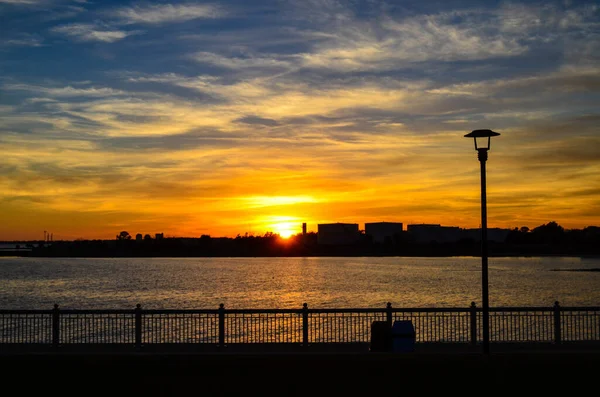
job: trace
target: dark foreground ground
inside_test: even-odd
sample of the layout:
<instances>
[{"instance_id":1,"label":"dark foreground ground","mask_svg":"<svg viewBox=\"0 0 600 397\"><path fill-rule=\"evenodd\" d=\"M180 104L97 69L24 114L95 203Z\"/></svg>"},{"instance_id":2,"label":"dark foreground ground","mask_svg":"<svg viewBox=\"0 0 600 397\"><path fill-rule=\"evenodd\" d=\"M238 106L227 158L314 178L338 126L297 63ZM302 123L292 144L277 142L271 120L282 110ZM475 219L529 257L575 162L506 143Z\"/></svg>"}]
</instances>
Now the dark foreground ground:
<instances>
[{"instance_id":1,"label":"dark foreground ground","mask_svg":"<svg viewBox=\"0 0 600 397\"><path fill-rule=\"evenodd\" d=\"M551 395L597 395L600 382L600 354L598 349L496 349L488 357L476 351L467 352L423 350L407 353L345 352L224 352L214 353L158 352L30 353L0 352L1 375L3 395L51 395L55 396L74 395L84 396L91 395L170 396L181 395L210 396L214 395L253 396L273 395L282 396L313 396L318 395L341 396L395 396L467 394L508 396L547 393Z\"/></svg>"}]
</instances>

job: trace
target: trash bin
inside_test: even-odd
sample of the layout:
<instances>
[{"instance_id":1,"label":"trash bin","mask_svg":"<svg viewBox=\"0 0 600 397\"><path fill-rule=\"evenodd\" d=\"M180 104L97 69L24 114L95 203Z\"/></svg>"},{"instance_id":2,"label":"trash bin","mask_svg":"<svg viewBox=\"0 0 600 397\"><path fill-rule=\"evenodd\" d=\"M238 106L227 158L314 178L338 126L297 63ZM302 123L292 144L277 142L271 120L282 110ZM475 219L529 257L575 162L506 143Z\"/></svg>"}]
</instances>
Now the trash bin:
<instances>
[{"instance_id":1,"label":"trash bin","mask_svg":"<svg viewBox=\"0 0 600 397\"><path fill-rule=\"evenodd\" d=\"M387 352L391 351L392 345L391 333L391 329L387 321L374 321L371 325L371 338L370 351L375 352Z\"/></svg>"},{"instance_id":2,"label":"trash bin","mask_svg":"<svg viewBox=\"0 0 600 397\"><path fill-rule=\"evenodd\" d=\"M413 352L415 348L416 333L411 320L396 320L393 324L391 331L392 345L392 352Z\"/></svg>"}]
</instances>

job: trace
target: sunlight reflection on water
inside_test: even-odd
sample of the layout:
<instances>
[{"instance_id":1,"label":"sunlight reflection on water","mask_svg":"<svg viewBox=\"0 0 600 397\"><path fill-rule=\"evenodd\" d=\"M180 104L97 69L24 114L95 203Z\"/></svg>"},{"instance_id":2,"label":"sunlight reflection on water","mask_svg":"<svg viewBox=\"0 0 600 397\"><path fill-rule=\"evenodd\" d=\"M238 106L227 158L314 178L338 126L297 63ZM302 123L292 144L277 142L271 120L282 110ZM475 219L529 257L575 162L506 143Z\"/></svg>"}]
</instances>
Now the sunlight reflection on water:
<instances>
[{"instance_id":1,"label":"sunlight reflection on water","mask_svg":"<svg viewBox=\"0 0 600 397\"><path fill-rule=\"evenodd\" d=\"M389 300L395 307L466 307L474 300L479 306L481 299L480 258L466 257L434 258L394 257L322 257L318 258L37 258L0 258L0 309L32 309L51 308L55 302L66 308L88 309L111 308L133 308L138 302L148 309L184 309L217 308L221 302L229 308L300 308L304 301L312 308L363 307L384 307ZM600 273L586 272L556 272L551 269L600 268L600 258L533 257L529 258L489 258L490 306L551 306L556 299L564 306L600 306Z\"/></svg>"}]
</instances>

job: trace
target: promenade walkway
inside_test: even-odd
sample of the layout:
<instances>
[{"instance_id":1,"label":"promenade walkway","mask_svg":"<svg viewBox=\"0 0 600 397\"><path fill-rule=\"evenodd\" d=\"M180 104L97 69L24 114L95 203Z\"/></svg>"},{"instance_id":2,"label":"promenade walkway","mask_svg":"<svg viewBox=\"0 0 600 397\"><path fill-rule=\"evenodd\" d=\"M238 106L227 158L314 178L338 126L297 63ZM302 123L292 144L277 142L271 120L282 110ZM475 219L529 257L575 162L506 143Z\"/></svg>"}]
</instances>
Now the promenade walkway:
<instances>
[{"instance_id":1,"label":"promenade walkway","mask_svg":"<svg viewBox=\"0 0 600 397\"><path fill-rule=\"evenodd\" d=\"M400 396L457 392L464 394L493 395L523 395L523 393L548 391L552 396L563 391L570 396L597 392L600 366L600 348L596 345L560 346L532 345L491 346L491 354L486 356L476 349L459 349L459 346L419 345L410 353L380 353L347 349L295 352L283 349L264 352L236 349L218 352L162 351L119 351L102 350L82 352L63 350L59 352L1 352L0 357L4 388L16 384L20 393L58 390L61 395L77 392L81 395L158 395L170 396L178 394L246 396L250 395L307 396L321 395Z\"/></svg>"}]
</instances>

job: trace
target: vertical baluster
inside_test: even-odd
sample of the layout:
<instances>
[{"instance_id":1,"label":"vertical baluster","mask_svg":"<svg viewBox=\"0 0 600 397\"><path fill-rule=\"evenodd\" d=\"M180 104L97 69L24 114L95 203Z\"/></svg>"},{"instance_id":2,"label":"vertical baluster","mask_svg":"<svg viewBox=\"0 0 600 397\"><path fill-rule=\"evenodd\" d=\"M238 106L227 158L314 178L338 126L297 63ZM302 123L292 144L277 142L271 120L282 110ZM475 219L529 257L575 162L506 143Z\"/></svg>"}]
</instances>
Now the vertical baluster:
<instances>
[{"instance_id":1,"label":"vertical baluster","mask_svg":"<svg viewBox=\"0 0 600 397\"><path fill-rule=\"evenodd\" d=\"M53 309L52 316L52 341L53 347L57 348L59 346L60 340L60 317L59 308L58 304L55 304Z\"/></svg>"},{"instance_id":2,"label":"vertical baluster","mask_svg":"<svg viewBox=\"0 0 600 397\"><path fill-rule=\"evenodd\" d=\"M530 315L530 320L534 321L531 324L529 336L529 340L532 341L539 341L539 337L538 339L537 336L539 333L538 326L537 315L535 312Z\"/></svg>"},{"instance_id":3,"label":"vertical baluster","mask_svg":"<svg viewBox=\"0 0 600 397\"><path fill-rule=\"evenodd\" d=\"M525 321L527 317L527 313L526 311L524 316L521 312L516 312L519 317L519 339L521 342L525 340L525 336L526 328L524 324Z\"/></svg>"},{"instance_id":4,"label":"vertical baluster","mask_svg":"<svg viewBox=\"0 0 600 397\"><path fill-rule=\"evenodd\" d=\"M218 322L219 332L218 331L219 339L219 347L224 347L225 343L225 321L224 304L220 304L218 314L219 318Z\"/></svg>"},{"instance_id":5,"label":"vertical baluster","mask_svg":"<svg viewBox=\"0 0 600 397\"><path fill-rule=\"evenodd\" d=\"M141 304L137 304L135 310L134 314L135 316L135 348L140 349L142 345L142 321Z\"/></svg>"},{"instance_id":6,"label":"vertical baluster","mask_svg":"<svg viewBox=\"0 0 600 397\"><path fill-rule=\"evenodd\" d=\"M520 330L521 328L520 323L521 317L518 312L510 312L511 317L516 341L520 341Z\"/></svg>"}]
</instances>

